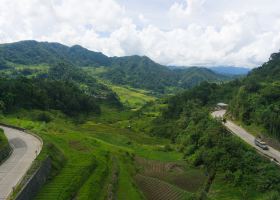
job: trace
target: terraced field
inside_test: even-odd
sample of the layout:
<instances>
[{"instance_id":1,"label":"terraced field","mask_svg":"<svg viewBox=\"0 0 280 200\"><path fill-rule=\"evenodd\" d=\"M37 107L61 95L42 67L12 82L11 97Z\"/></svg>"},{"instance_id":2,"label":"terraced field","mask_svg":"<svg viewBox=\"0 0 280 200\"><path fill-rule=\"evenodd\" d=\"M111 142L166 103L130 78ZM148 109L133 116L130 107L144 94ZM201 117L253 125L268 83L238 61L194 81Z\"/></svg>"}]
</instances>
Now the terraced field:
<instances>
[{"instance_id":1,"label":"terraced field","mask_svg":"<svg viewBox=\"0 0 280 200\"><path fill-rule=\"evenodd\" d=\"M186 191L191 192L196 192L202 187L205 182L207 178L200 170L191 168L184 163L174 162L163 162L152 160L148 160L143 158L137 157L135 159L136 166L139 166L139 174L149 177L152 177L176 186Z\"/></svg>"},{"instance_id":2,"label":"terraced field","mask_svg":"<svg viewBox=\"0 0 280 200\"><path fill-rule=\"evenodd\" d=\"M163 162L152 160L148 160L140 157L136 157L135 160L135 161L138 165L142 167L143 171L144 174L146 175L158 173L167 173L173 171L177 172L179 173L184 171L183 167L178 164L179 163L173 162Z\"/></svg>"},{"instance_id":3,"label":"terraced field","mask_svg":"<svg viewBox=\"0 0 280 200\"><path fill-rule=\"evenodd\" d=\"M44 152L41 156L41 160L46 155L50 155L53 161L52 175L44 186L39 192L35 199L37 200L74 199L78 200L95 199L102 200L106 199L137 200L142 200L143 196L135 184L134 177L135 173L135 169L133 161L133 155L144 156L145 158L162 160L167 162L177 160L181 158L181 154L175 151L165 152L157 147L168 144L167 139L154 138L144 134L119 126L118 122L121 120L128 120L132 114L126 111L120 112L112 109L108 111L104 109L106 112L100 116L95 116L85 123L79 124L59 113L55 112L56 111L47 113L52 117L52 121L48 123L44 123L34 120L32 116L36 116L37 111L23 111L19 114L7 116L4 118L0 118L3 122L25 128L39 135L43 138L46 145ZM115 161L110 159L111 156L117 157Z\"/></svg>"},{"instance_id":4,"label":"terraced field","mask_svg":"<svg viewBox=\"0 0 280 200\"><path fill-rule=\"evenodd\" d=\"M73 165L66 165L62 170L59 175L55 177L54 181L48 183L41 192L37 195L36 199L44 200L57 199L67 199L72 198L75 196L76 190L86 179L89 174L93 171L96 166L94 162L87 166Z\"/></svg>"},{"instance_id":5,"label":"terraced field","mask_svg":"<svg viewBox=\"0 0 280 200\"><path fill-rule=\"evenodd\" d=\"M183 200L192 195L172 185L155 178L144 176L139 174L135 176L135 180L138 186L142 191L145 197L149 200Z\"/></svg>"}]
</instances>

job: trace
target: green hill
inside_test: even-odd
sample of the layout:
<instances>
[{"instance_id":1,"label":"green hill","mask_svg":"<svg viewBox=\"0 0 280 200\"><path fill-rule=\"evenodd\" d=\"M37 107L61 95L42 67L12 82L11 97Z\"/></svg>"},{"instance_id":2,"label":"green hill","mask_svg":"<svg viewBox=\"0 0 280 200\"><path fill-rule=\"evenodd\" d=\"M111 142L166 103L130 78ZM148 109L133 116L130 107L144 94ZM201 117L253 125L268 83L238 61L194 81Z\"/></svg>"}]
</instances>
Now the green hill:
<instances>
[{"instance_id":1,"label":"green hill","mask_svg":"<svg viewBox=\"0 0 280 200\"><path fill-rule=\"evenodd\" d=\"M4 44L0 44L0 60L8 65L9 63L13 63L25 65L35 65L44 64L51 65L62 61L66 61L70 62L75 65L83 67L84 66L106 66L110 64L109 58L101 53L90 51L78 45L71 47L66 46L58 43L40 42L34 41L23 41L14 43Z\"/></svg>"},{"instance_id":2,"label":"green hill","mask_svg":"<svg viewBox=\"0 0 280 200\"><path fill-rule=\"evenodd\" d=\"M253 70L242 82L240 86L238 91L230 103L230 111L233 116L238 120L242 121L245 125L252 126L257 126L259 130L257 134L270 134L270 136L274 136L280 140L280 53L276 53L271 55L270 60L258 68Z\"/></svg>"},{"instance_id":3,"label":"green hill","mask_svg":"<svg viewBox=\"0 0 280 200\"><path fill-rule=\"evenodd\" d=\"M161 93L168 91L168 88L179 88L183 89L190 88L204 81L209 81L213 82L229 80L229 77L222 75L217 74L210 70L205 68L201 68L195 67L179 69L171 69L167 67L154 62L149 58L145 56L142 57L138 56L129 56L118 58L116 57L112 58L112 67L108 69L108 71L101 75L101 77L107 79L116 84L123 84L130 85L137 88L142 88L155 91Z\"/></svg>"},{"instance_id":4,"label":"green hill","mask_svg":"<svg viewBox=\"0 0 280 200\"><path fill-rule=\"evenodd\" d=\"M204 81L213 82L225 81L230 79L229 77L218 74L209 69L205 68L197 67L189 67L191 68L179 69L174 69L174 71L177 75L179 82L178 80L178 85L183 88L190 88L200 84L200 83Z\"/></svg>"},{"instance_id":5,"label":"green hill","mask_svg":"<svg viewBox=\"0 0 280 200\"><path fill-rule=\"evenodd\" d=\"M194 86L203 81L211 81L211 82L228 80L229 78L223 75L217 74L210 70L203 68L189 68L177 70L173 70L157 63L145 56L109 57L101 53L91 51L77 45L70 47L57 43L30 41L23 41L19 42L0 45L0 69L5 69L19 65L24 66L41 66L43 67L56 65L58 63L65 62L78 67L95 67L106 66L106 71L98 76L115 84L128 85L137 88L152 90L158 93L163 93L172 91L176 88L189 88Z\"/></svg>"}]
</instances>

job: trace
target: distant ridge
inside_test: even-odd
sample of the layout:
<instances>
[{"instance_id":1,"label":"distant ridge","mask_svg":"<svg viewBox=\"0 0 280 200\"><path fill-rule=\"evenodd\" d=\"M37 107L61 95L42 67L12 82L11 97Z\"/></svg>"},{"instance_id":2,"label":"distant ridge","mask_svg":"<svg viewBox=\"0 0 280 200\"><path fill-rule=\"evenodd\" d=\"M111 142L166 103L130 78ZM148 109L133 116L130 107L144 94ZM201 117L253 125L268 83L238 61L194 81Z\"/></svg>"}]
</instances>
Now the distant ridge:
<instances>
[{"instance_id":1,"label":"distant ridge","mask_svg":"<svg viewBox=\"0 0 280 200\"><path fill-rule=\"evenodd\" d=\"M219 74L228 75L247 75L251 70L251 69L243 67L239 67L225 66L219 66L215 67L207 67L210 69L215 72Z\"/></svg>"},{"instance_id":2,"label":"distant ridge","mask_svg":"<svg viewBox=\"0 0 280 200\"><path fill-rule=\"evenodd\" d=\"M62 44L49 42L39 42L31 40L12 43L0 44L0 69L4 69L11 66L14 64L19 64L24 66L35 65L52 66L62 62L70 64L79 67L92 67L94 68L103 66L107 69L97 76L101 78L108 80L114 84L127 85L137 88L147 89L159 93L163 93L171 91L193 87L204 81L215 82L225 81L231 78L222 74L218 74L208 69L204 68L196 67L180 69L173 69L155 62L146 56L141 56L109 57L100 52L91 51L81 46L77 45L70 47Z\"/></svg>"}]
</instances>

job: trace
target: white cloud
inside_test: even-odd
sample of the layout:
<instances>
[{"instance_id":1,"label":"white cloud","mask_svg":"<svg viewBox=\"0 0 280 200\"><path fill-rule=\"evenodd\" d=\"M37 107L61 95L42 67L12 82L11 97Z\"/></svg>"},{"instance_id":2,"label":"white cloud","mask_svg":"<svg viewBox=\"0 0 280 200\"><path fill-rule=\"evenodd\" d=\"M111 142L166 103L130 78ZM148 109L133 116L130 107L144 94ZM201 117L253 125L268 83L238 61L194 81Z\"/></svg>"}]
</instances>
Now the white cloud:
<instances>
[{"instance_id":1,"label":"white cloud","mask_svg":"<svg viewBox=\"0 0 280 200\"><path fill-rule=\"evenodd\" d=\"M110 56L120 56L137 54L146 55L163 64L178 65L230 65L254 67L266 61L271 53L280 50L280 15L278 11L280 2L275 0L237 0L233 1L219 0L180 0L174 1L170 3L169 9L156 10L157 21L155 15L148 15L139 8L132 13L139 13L134 17L130 16L127 5L118 3L114 0L22 0L0 0L1 5L6 5L0 7L0 43L31 39L42 41L53 41L60 42L70 45L79 44L96 51L101 51ZM144 0L143 5L149 1ZM157 0L149 0L153 1L160 2Z\"/></svg>"}]
</instances>

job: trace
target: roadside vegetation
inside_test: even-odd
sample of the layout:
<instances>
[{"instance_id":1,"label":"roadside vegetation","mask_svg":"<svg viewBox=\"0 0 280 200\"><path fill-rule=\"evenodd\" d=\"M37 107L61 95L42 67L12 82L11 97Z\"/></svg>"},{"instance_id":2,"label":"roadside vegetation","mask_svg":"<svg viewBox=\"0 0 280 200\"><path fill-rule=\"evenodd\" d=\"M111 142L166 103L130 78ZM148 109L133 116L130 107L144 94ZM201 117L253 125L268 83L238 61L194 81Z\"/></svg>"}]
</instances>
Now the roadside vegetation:
<instances>
[{"instance_id":1,"label":"roadside vegetation","mask_svg":"<svg viewBox=\"0 0 280 200\"><path fill-rule=\"evenodd\" d=\"M0 128L0 164L8 157L11 151L11 148L8 142L7 138L4 133L3 129Z\"/></svg>"},{"instance_id":2,"label":"roadside vegetation","mask_svg":"<svg viewBox=\"0 0 280 200\"><path fill-rule=\"evenodd\" d=\"M183 153L186 160L194 166L203 168L205 172L213 181L210 188L208 197L211 199L246 199L263 199L273 193L280 193L280 183L279 169L277 166L259 155L255 150L232 135L222 126L221 122L212 119L209 113L215 104L215 100L222 86L206 83L196 88L190 90L169 99L167 108L163 112L154 122L154 127L151 131L153 135L171 138L174 144L179 144L179 150ZM223 188L229 188L225 192Z\"/></svg>"},{"instance_id":3,"label":"roadside vegetation","mask_svg":"<svg viewBox=\"0 0 280 200\"><path fill-rule=\"evenodd\" d=\"M242 83L237 93L233 99L230 103L230 112L235 119L242 121L246 125L251 126L249 125L258 126L263 128L263 132L259 132L259 134L263 134L264 136L268 136L273 137L279 140L280 138L280 81L279 73L280 53L276 53L271 56L269 61L259 68L252 71L249 75Z\"/></svg>"}]
</instances>

